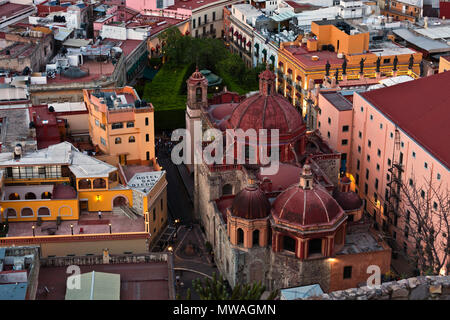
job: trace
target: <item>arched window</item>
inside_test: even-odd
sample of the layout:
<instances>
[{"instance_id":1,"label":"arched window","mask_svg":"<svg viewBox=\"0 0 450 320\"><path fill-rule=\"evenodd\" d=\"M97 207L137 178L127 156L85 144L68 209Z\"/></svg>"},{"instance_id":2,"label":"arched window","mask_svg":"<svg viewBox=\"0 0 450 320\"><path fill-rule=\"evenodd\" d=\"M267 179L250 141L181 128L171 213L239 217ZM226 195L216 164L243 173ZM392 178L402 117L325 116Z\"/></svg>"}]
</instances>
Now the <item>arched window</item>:
<instances>
[{"instance_id":1,"label":"arched window","mask_svg":"<svg viewBox=\"0 0 450 320\"><path fill-rule=\"evenodd\" d=\"M318 239L310 239L308 242L308 256L314 255L317 254L322 254L322 239L320 238L316 238Z\"/></svg>"},{"instance_id":2,"label":"arched window","mask_svg":"<svg viewBox=\"0 0 450 320\"><path fill-rule=\"evenodd\" d=\"M9 217L13 217L13 218L17 217L17 213L15 209L11 208L8 208L6 211L6 215L9 219Z\"/></svg>"},{"instance_id":3,"label":"arched window","mask_svg":"<svg viewBox=\"0 0 450 320\"><path fill-rule=\"evenodd\" d=\"M9 200L20 200L20 197L18 193L13 193L9 195Z\"/></svg>"},{"instance_id":4,"label":"arched window","mask_svg":"<svg viewBox=\"0 0 450 320\"><path fill-rule=\"evenodd\" d=\"M29 192L25 194L25 199L27 200L36 199L36 195L32 192Z\"/></svg>"},{"instance_id":5,"label":"arched window","mask_svg":"<svg viewBox=\"0 0 450 320\"><path fill-rule=\"evenodd\" d=\"M230 184L225 184L222 188L222 195L231 195L232 193L232 185Z\"/></svg>"},{"instance_id":6,"label":"arched window","mask_svg":"<svg viewBox=\"0 0 450 320\"><path fill-rule=\"evenodd\" d=\"M105 179L101 178L97 178L93 180L93 188L96 189L102 189L106 188L106 183Z\"/></svg>"},{"instance_id":7,"label":"arched window","mask_svg":"<svg viewBox=\"0 0 450 320\"><path fill-rule=\"evenodd\" d=\"M41 195L41 199L51 199L52 195L50 192L43 192Z\"/></svg>"},{"instance_id":8,"label":"arched window","mask_svg":"<svg viewBox=\"0 0 450 320\"><path fill-rule=\"evenodd\" d=\"M115 144L121 144L121 139L122 138L119 137L115 138Z\"/></svg>"},{"instance_id":9,"label":"arched window","mask_svg":"<svg viewBox=\"0 0 450 320\"><path fill-rule=\"evenodd\" d=\"M129 139L129 143L134 143L135 141L135 137L134 136L130 136Z\"/></svg>"},{"instance_id":10,"label":"arched window","mask_svg":"<svg viewBox=\"0 0 450 320\"><path fill-rule=\"evenodd\" d=\"M88 179L82 179L78 181L78 189L91 189L91 181Z\"/></svg>"},{"instance_id":11,"label":"arched window","mask_svg":"<svg viewBox=\"0 0 450 320\"><path fill-rule=\"evenodd\" d=\"M21 212L21 216L24 217L30 217L34 216L34 213L32 209L27 207L28 208L22 208Z\"/></svg>"},{"instance_id":12,"label":"arched window","mask_svg":"<svg viewBox=\"0 0 450 320\"><path fill-rule=\"evenodd\" d=\"M50 212L49 208L45 207L40 207L38 210L38 216L50 216Z\"/></svg>"},{"instance_id":13,"label":"arched window","mask_svg":"<svg viewBox=\"0 0 450 320\"><path fill-rule=\"evenodd\" d=\"M244 233L242 229L240 228L238 228L237 231L237 242L240 246L241 245L244 243Z\"/></svg>"},{"instance_id":14,"label":"arched window","mask_svg":"<svg viewBox=\"0 0 450 320\"><path fill-rule=\"evenodd\" d=\"M196 90L196 102L201 102L202 100L202 91L201 87L197 87Z\"/></svg>"},{"instance_id":15,"label":"arched window","mask_svg":"<svg viewBox=\"0 0 450 320\"><path fill-rule=\"evenodd\" d=\"M286 252L287 251L295 253L296 240L294 238L285 235L284 237L283 235L283 248Z\"/></svg>"},{"instance_id":16,"label":"arched window","mask_svg":"<svg viewBox=\"0 0 450 320\"><path fill-rule=\"evenodd\" d=\"M260 234L259 230L254 230L252 234L252 238L253 246L259 246L259 242Z\"/></svg>"}]
</instances>

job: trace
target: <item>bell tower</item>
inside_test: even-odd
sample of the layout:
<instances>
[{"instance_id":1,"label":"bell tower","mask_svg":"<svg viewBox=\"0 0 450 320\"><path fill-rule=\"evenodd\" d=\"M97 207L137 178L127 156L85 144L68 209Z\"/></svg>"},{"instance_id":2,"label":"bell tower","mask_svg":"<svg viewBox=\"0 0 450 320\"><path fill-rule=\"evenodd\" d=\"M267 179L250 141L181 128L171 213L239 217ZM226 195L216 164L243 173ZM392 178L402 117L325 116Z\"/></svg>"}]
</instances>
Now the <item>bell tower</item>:
<instances>
[{"instance_id":1,"label":"bell tower","mask_svg":"<svg viewBox=\"0 0 450 320\"><path fill-rule=\"evenodd\" d=\"M201 120L201 108L207 108L208 104L207 99L207 94L208 82L202 73L198 71L196 67L196 71L191 75L187 81L187 104L185 120L186 124L186 130L190 133L191 141L191 156L189 160L189 164L186 164L186 166L191 173L194 169L194 123L198 121L199 123ZM201 126L201 123L198 124Z\"/></svg>"}]
</instances>

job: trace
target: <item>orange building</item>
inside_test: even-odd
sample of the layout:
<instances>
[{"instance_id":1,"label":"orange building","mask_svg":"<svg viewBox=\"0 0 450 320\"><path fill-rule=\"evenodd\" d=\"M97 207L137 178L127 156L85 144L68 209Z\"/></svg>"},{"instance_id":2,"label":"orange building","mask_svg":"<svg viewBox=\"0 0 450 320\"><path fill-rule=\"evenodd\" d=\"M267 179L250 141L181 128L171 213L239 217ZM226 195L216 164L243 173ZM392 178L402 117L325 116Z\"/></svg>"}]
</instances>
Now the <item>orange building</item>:
<instances>
[{"instance_id":1,"label":"orange building","mask_svg":"<svg viewBox=\"0 0 450 320\"><path fill-rule=\"evenodd\" d=\"M300 36L293 42L282 43L278 52L277 87L279 93L285 95L293 105L302 110L305 116L307 104L306 98L308 89L312 89L316 85L335 78L339 81L345 81L380 78L406 74L416 77L419 72L422 54L411 49L403 47L391 41L386 41L369 45L369 33L362 31L342 20L312 21L311 32L304 37Z\"/></svg>"},{"instance_id":2,"label":"orange building","mask_svg":"<svg viewBox=\"0 0 450 320\"><path fill-rule=\"evenodd\" d=\"M407 20L413 22L417 21L421 17L422 13L421 1L411 0L387 0L384 9L380 13L388 17L393 17L394 20L398 21L402 21Z\"/></svg>"},{"instance_id":3,"label":"orange building","mask_svg":"<svg viewBox=\"0 0 450 320\"><path fill-rule=\"evenodd\" d=\"M128 86L121 88L116 88L97 90L83 90L84 94L84 100L89 112L89 132L93 143L105 154L114 157L121 165L130 164L143 164L147 165L153 162L155 157L154 138L154 109L151 104L139 99L139 96L133 88Z\"/></svg>"}]
</instances>

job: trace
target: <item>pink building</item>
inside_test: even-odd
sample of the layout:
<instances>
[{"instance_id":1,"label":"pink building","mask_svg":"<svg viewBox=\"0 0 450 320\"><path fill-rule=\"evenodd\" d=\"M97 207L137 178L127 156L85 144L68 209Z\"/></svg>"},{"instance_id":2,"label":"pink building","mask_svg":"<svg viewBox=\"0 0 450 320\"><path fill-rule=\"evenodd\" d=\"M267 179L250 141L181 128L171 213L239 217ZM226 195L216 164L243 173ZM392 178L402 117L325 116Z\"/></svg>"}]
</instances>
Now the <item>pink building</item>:
<instances>
[{"instance_id":1,"label":"pink building","mask_svg":"<svg viewBox=\"0 0 450 320\"><path fill-rule=\"evenodd\" d=\"M352 124L353 106L349 96L345 96L338 92L324 92L319 94L318 101L319 106L317 127L322 137L328 141L329 146L341 154L341 172L346 172L346 163L351 150L350 145L352 134Z\"/></svg>"},{"instance_id":2,"label":"pink building","mask_svg":"<svg viewBox=\"0 0 450 320\"><path fill-rule=\"evenodd\" d=\"M450 120L450 95L449 91L450 71L419 79L363 93L354 92L352 109L340 93L320 93L319 104L318 128L323 138L340 153L347 153L348 161L346 171L352 182L351 188L359 193L366 203L365 210L373 216L380 228L389 233L398 252L403 252L407 255L416 248L416 243L406 227L405 222L411 213L401 192L397 202L395 198L397 181L402 181L405 186L414 185L419 198L426 199L430 193L430 185L440 185L441 189L448 192L450 176L450 150L449 146L450 132L449 126ZM434 213L440 211L437 199L431 197L430 204Z\"/></svg>"}]
</instances>

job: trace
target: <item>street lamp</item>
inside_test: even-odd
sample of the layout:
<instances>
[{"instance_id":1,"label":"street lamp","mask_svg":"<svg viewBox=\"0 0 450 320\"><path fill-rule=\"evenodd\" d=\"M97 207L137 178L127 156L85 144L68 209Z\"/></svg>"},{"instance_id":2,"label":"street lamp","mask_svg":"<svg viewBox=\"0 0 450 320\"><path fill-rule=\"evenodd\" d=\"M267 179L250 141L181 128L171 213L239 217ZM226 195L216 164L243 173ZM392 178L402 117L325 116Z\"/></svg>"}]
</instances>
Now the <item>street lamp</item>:
<instances>
[{"instance_id":1,"label":"street lamp","mask_svg":"<svg viewBox=\"0 0 450 320\"><path fill-rule=\"evenodd\" d=\"M71 235L73 235L73 224L70 225L71 231Z\"/></svg>"},{"instance_id":2,"label":"street lamp","mask_svg":"<svg viewBox=\"0 0 450 320\"><path fill-rule=\"evenodd\" d=\"M173 247L171 246L170 246L166 249L170 252L174 251L173 250Z\"/></svg>"},{"instance_id":3,"label":"street lamp","mask_svg":"<svg viewBox=\"0 0 450 320\"><path fill-rule=\"evenodd\" d=\"M33 225L32 227L33 237L35 237L35 226Z\"/></svg>"},{"instance_id":4,"label":"street lamp","mask_svg":"<svg viewBox=\"0 0 450 320\"><path fill-rule=\"evenodd\" d=\"M112 233L112 225L113 224L109 223L109 229L111 235Z\"/></svg>"}]
</instances>

